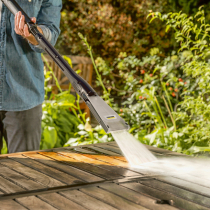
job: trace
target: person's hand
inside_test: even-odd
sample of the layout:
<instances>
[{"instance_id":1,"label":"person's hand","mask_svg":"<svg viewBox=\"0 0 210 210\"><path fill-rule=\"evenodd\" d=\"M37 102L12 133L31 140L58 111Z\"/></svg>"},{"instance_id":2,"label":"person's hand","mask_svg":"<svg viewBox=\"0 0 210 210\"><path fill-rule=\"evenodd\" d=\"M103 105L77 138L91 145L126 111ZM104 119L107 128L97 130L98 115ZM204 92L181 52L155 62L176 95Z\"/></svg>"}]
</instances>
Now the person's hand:
<instances>
[{"instance_id":1,"label":"person's hand","mask_svg":"<svg viewBox=\"0 0 210 210\"><path fill-rule=\"evenodd\" d=\"M30 36L32 35L30 34L28 26L25 22L25 17L21 14L23 13L19 12L17 14L16 12L15 19L15 32L19 35L24 36L22 37L26 38ZM36 18L34 17L30 19L32 20L31 21L35 23L36 23Z\"/></svg>"},{"instance_id":2,"label":"person's hand","mask_svg":"<svg viewBox=\"0 0 210 210\"><path fill-rule=\"evenodd\" d=\"M20 35L24 38L25 38L31 43L34 45L37 45L38 44L35 38L34 37L29 31L28 25L25 22L25 18L20 11L17 14L16 12L15 19L15 32L19 35ZM36 18L35 17L31 18L31 20L33 23L36 23ZM41 29L41 28L38 27L38 30L42 33L43 33Z\"/></svg>"}]
</instances>

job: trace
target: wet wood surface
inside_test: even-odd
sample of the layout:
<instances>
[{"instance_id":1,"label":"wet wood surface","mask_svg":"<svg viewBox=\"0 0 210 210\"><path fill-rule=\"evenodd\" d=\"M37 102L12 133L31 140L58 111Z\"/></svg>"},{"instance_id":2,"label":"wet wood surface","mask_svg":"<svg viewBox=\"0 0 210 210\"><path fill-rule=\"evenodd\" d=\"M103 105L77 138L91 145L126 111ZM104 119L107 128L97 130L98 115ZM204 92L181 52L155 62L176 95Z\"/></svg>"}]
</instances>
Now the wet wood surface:
<instances>
[{"instance_id":1,"label":"wet wood surface","mask_svg":"<svg viewBox=\"0 0 210 210\"><path fill-rule=\"evenodd\" d=\"M41 209L52 210L57 209L88 210L135 210L142 209L162 210L185 209L187 210L210 209L210 179L207 175L195 170L183 170L187 160L193 163L194 159L181 154L149 146L147 147L159 160L163 161L144 165L140 167L131 167L115 142L108 143L61 148L44 151L25 152L0 156L0 210L24 210L28 209L33 210ZM199 163L196 158L196 165L197 168Z\"/></svg>"}]
</instances>

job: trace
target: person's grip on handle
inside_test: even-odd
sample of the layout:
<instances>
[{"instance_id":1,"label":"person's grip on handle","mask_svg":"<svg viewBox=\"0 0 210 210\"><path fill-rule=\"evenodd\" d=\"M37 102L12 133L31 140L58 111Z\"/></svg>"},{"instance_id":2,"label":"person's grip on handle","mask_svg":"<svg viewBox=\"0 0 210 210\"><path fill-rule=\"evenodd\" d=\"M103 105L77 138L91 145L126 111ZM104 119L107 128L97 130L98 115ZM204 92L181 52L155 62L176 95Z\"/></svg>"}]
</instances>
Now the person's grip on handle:
<instances>
[{"instance_id":1,"label":"person's grip on handle","mask_svg":"<svg viewBox=\"0 0 210 210\"><path fill-rule=\"evenodd\" d=\"M20 11L17 14L16 12L15 19L15 32L19 35L20 35L24 38L28 40L31 44L36 45L38 45L38 43L35 38L29 31L28 25L25 22L25 18ZM36 18L35 17L31 18L31 20L33 23L36 23ZM42 29L39 27L37 27L41 34L42 33L43 35Z\"/></svg>"}]
</instances>

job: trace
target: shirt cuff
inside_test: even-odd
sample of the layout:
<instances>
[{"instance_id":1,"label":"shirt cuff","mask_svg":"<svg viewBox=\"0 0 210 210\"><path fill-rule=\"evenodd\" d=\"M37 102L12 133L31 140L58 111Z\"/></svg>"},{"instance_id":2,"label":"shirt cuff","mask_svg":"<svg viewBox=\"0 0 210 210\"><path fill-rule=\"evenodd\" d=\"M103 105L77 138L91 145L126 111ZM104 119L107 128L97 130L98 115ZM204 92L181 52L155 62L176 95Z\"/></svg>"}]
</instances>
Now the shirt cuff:
<instances>
[{"instance_id":1,"label":"shirt cuff","mask_svg":"<svg viewBox=\"0 0 210 210\"><path fill-rule=\"evenodd\" d=\"M51 42L52 36L52 34L49 28L44 25L37 25L42 29L44 37L48 40L47 41ZM33 50L37 51L38 52L42 53L43 51L42 47L39 45L34 45L30 43L29 44Z\"/></svg>"}]
</instances>

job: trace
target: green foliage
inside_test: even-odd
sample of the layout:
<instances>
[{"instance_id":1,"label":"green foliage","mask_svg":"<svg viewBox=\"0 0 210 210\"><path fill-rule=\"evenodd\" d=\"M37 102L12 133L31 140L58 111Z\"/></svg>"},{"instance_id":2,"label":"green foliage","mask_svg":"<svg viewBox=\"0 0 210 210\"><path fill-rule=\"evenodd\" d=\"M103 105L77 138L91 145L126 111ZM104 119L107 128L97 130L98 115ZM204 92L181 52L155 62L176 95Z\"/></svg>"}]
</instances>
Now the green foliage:
<instances>
[{"instance_id":1,"label":"green foliage","mask_svg":"<svg viewBox=\"0 0 210 210\"><path fill-rule=\"evenodd\" d=\"M7 154L7 147L5 139L3 137L3 146L1 152L1 154Z\"/></svg>"},{"instance_id":2,"label":"green foliage","mask_svg":"<svg viewBox=\"0 0 210 210\"><path fill-rule=\"evenodd\" d=\"M108 92L103 83L101 75L100 75L95 62L93 56L92 49L87 41L87 38L85 37L80 33L79 32L79 36L82 40L84 44L87 48L88 53L92 61L97 77L97 81L100 86L102 87L103 91L103 97L112 108L112 106L110 96L110 92Z\"/></svg>"},{"instance_id":3,"label":"green foliage","mask_svg":"<svg viewBox=\"0 0 210 210\"><path fill-rule=\"evenodd\" d=\"M135 55L138 57L145 56L151 48L158 47L164 53L168 53L171 49L175 49L176 43L173 37L173 33L166 33L164 25L159 21L150 25L146 18L148 14L148 11L157 11L163 13L170 11L175 12L182 10L184 12L188 14L194 14L201 3L206 5L206 11L209 11L210 3L206 1L194 0L150 0L146 1L134 0L130 1L124 0L105 0L101 1L93 0L84 1L72 0L63 0L63 6L61 24L61 35L58 40L57 47L62 54L88 55L80 39L76 34L81 33L86 35L90 45L94 50L94 55L97 57L103 57L103 59L111 61L118 56L120 52L126 52L130 55ZM210 20L210 16L207 12L207 19Z\"/></svg>"},{"instance_id":4,"label":"green foliage","mask_svg":"<svg viewBox=\"0 0 210 210\"><path fill-rule=\"evenodd\" d=\"M152 22L156 17L166 22L166 28L167 32L171 28L175 29L175 38L180 45L178 52L173 51L168 57L163 57L161 51L157 48L150 49L150 55L139 59L135 56L127 56L127 53L121 53L118 57L111 65L100 58L96 59L96 65L101 73L109 77L103 77L104 86L110 90L110 94L120 96L122 99L121 104L118 110L120 114L131 126L130 132L143 143L187 154L194 154L202 151L209 151L210 147L210 124L209 119L210 113L209 106L209 82L210 78L209 73L210 64L209 59L209 37L210 25L206 23L204 12L201 7L193 18L181 13L171 13L164 15L158 12L150 14ZM119 74L115 73L119 70Z\"/></svg>"},{"instance_id":5,"label":"green foliage","mask_svg":"<svg viewBox=\"0 0 210 210\"><path fill-rule=\"evenodd\" d=\"M103 143L111 141L113 141L113 138L109 135L105 133L101 126L97 126L94 128L89 124L88 120L87 120L85 125L81 124L78 127L79 131L78 132L74 134L74 137L69 139L64 146L74 146L92 144L99 143Z\"/></svg>"},{"instance_id":6,"label":"green foliage","mask_svg":"<svg viewBox=\"0 0 210 210\"><path fill-rule=\"evenodd\" d=\"M69 109L77 109L74 104L75 102L75 97L72 95L67 91L66 91L54 96L54 100L45 100L42 106L43 110L42 123L42 139L40 147L40 149L47 149L57 147L62 147L70 137L74 136L74 133L78 131L78 129L77 128L82 121L81 118L78 118L77 115L75 117Z\"/></svg>"},{"instance_id":7,"label":"green foliage","mask_svg":"<svg viewBox=\"0 0 210 210\"><path fill-rule=\"evenodd\" d=\"M134 56L130 56L122 58L117 58L114 67L119 68L119 62L124 64L120 66L122 70L120 74L123 83L118 94L125 98L124 99L119 110L120 114L131 126L130 132L143 143L180 152L185 149L184 145L180 146L175 138L177 133L177 127L181 126L176 124L175 113L179 101L183 100L182 92L183 94L187 88L194 90L193 81L184 74L181 68L181 64L185 59L186 52L178 53L173 52L170 57L163 58L155 54L154 52L159 53L158 49L151 49L151 56L144 57L140 60ZM116 87L112 87L113 91L115 91ZM132 80L128 78L132 76Z\"/></svg>"},{"instance_id":8,"label":"green foliage","mask_svg":"<svg viewBox=\"0 0 210 210\"><path fill-rule=\"evenodd\" d=\"M67 0L63 1L64 5L63 6L61 24L61 35L58 40L57 47L62 54L69 54L69 53L77 55L87 55L87 53L83 46L83 44L77 34L81 33L86 35L89 41L90 46L92 46L96 57L100 56L107 60L112 60L113 57L117 57L121 51L140 56L144 55L152 46L160 46L162 50L166 50L173 46L174 40L172 39L170 34L165 33L163 24L155 24L151 28L146 20L148 10L164 12L169 11L171 7L167 0L159 0L158 2L154 0L147 1L131 0L133 1L117 0L111 0L101 1L93 0L89 1Z\"/></svg>"},{"instance_id":9,"label":"green foliage","mask_svg":"<svg viewBox=\"0 0 210 210\"><path fill-rule=\"evenodd\" d=\"M71 85L68 91L62 91L54 74L52 70L48 64L49 71L45 71L45 100L42 106L43 111L42 122L42 136L41 140L40 149L47 149L66 146L82 145L87 144L104 142L113 140L110 136L105 133L101 126L97 126L96 128L92 128L89 123L89 119L85 118L86 113L82 112L79 105L80 98L77 94L77 98L70 93ZM51 93L51 88L47 84L53 75L60 93L56 95ZM64 57L70 65L71 65L71 61L68 57Z\"/></svg>"},{"instance_id":10,"label":"green foliage","mask_svg":"<svg viewBox=\"0 0 210 210\"><path fill-rule=\"evenodd\" d=\"M195 83L186 91L182 93L183 100L178 105L177 111L174 114L176 122L179 127L176 132L172 134L171 140L175 140L176 150L188 154L197 153L203 151L210 151L210 115L209 92L210 88L209 84L210 78L209 68L210 68L209 52L210 48L209 45L210 37L209 33L210 29L210 25L206 23L204 10L200 7L197 13L193 16L188 17L186 14L178 13L170 13L166 15L156 14L155 18L159 18L167 23L166 29L171 28L175 29L175 37L178 43L180 43L180 47L179 51L183 52L184 60L181 64L181 68L191 83Z\"/></svg>"}]
</instances>

